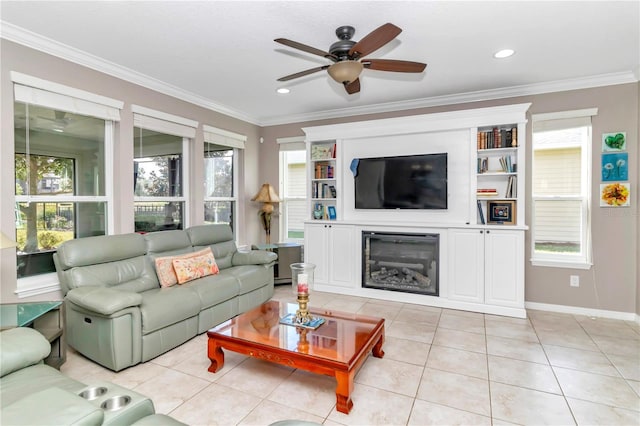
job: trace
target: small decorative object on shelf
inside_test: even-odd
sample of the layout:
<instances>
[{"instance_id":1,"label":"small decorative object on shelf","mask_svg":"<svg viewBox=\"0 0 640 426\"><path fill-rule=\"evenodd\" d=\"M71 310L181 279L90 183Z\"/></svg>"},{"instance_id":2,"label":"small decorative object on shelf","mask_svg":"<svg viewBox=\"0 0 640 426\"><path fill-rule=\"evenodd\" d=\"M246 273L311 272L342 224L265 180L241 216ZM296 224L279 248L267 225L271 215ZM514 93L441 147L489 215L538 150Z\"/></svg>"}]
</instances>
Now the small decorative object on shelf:
<instances>
[{"instance_id":1,"label":"small decorative object on shelf","mask_svg":"<svg viewBox=\"0 0 640 426\"><path fill-rule=\"evenodd\" d=\"M324 319L319 317L315 317L310 314L308 307L310 290L313 285L313 276L315 265L308 263L295 263L291 264L292 276L292 287L293 291L297 296L298 308L295 314L290 314L281 319L280 323L306 328L315 329L324 323Z\"/></svg>"}]
</instances>

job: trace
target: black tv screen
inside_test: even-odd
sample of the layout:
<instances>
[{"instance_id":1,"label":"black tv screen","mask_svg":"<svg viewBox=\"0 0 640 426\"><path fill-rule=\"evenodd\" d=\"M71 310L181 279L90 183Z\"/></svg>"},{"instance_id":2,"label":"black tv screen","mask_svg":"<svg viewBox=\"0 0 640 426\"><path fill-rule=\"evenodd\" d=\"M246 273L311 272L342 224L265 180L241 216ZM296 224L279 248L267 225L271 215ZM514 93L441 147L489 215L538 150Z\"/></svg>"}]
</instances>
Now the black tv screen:
<instances>
[{"instance_id":1,"label":"black tv screen","mask_svg":"<svg viewBox=\"0 0 640 426\"><path fill-rule=\"evenodd\" d=\"M447 209L447 153L371 158L362 158L354 161L353 167L355 176L355 209Z\"/></svg>"}]
</instances>

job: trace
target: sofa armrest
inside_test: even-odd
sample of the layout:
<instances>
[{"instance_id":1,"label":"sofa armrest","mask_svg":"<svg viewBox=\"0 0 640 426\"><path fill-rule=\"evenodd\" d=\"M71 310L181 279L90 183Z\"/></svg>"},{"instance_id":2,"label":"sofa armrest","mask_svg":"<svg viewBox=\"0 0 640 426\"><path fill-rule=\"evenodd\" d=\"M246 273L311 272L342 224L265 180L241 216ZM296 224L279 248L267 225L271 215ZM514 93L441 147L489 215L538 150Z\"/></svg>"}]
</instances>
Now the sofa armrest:
<instances>
[{"instance_id":1,"label":"sofa armrest","mask_svg":"<svg viewBox=\"0 0 640 426\"><path fill-rule=\"evenodd\" d=\"M234 253L232 260L232 266L249 265L264 265L273 264L277 260L277 256L275 253L263 250L252 250L246 253L238 252Z\"/></svg>"},{"instance_id":2,"label":"sofa armrest","mask_svg":"<svg viewBox=\"0 0 640 426\"><path fill-rule=\"evenodd\" d=\"M129 307L139 306L142 302L142 296L138 293L99 286L86 286L73 289L68 292L66 297L70 302L87 310L107 316Z\"/></svg>"},{"instance_id":3,"label":"sofa armrest","mask_svg":"<svg viewBox=\"0 0 640 426\"><path fill-rule=\"evenodd\" d=\"M0 333L0 378L13 372L38 363L48 356L51 350L50 344L42 334L31 328L20 327L12 329L6 330Z\"/></svg>"},{"instance_id":4,"label":"sofa armrest","mask_svg":"<svg viewBox=\"0 0 640 426\"><path fill-rule=\"evenodd\" d=\"M104 418L104 411L81 397L63 389L52 387L29 395L3 408L1 416L1 423L9 425L34 425L38 424L65 425L101 425Z\"/></svg>"}]
</instances>

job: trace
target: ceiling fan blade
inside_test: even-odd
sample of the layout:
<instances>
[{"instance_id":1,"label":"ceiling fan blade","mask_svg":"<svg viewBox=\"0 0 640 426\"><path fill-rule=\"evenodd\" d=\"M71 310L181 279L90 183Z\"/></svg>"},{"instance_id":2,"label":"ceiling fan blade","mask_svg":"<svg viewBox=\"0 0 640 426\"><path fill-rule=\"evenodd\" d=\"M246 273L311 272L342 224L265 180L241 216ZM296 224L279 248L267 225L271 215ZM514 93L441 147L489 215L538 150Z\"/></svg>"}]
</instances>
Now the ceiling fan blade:
<instances>
[{"instance_id":1,"label":"ceiling fan blade","mask_svg":"<svg viewBox=\"0 0 640 426\"><path fill-rule=\"evenodd\" d=\"M360 78L356 79L350 83L345 83L344 85L346 90L348 94L354 94L360 92L360 83L359 79Z\"/></svg>"},{"instance_id":2,"label":"ceiling fan blade","mask_svg":"<svg viewBox=\"0 0 640 426\"><path fill-rule=\"evenodd\" d=\"M390 23L386 23L370 33L358 42L349 50L349 56L355 59L367 55L383 46L398 36L403 31L400 28Z\"/></svg>"},{"instance_id":3,"label":"ceiling fan blade","mask_svg":"<svg viewBox=\"0 0 640 426\"><path fill-rule=\"evenodd\" d=\"M305 76L329 68L329 65L324 65L326 66L317 67L303 71L292 74L280 78L276 81L288 81L297 78Z\"/></svg>"},{"instance_id":4,"label":"ceiling fan blade","mask_svg":"<svg viewBox=\"0 0 640 426\"><path fill-rule=\"evenodd\" d=\"M423 63L407 61L397 60L373 59L362 59L363 67L374 70L395 72L414 73L418 73L423 72L427 65Z\"/></svg>"},{"instance_id":5,"label":"ceiling fan blade","mask_svg":"<svg viewBox=\"0 0 640 426\"><path fill-rule=\"evenodd\" d=\"M301 50L305 52L324 57L329 59L335 62L339 59L330 53L307 45L301 43L286 39L282 38L279 38L274 40L274 41L287 46Z\"/></svg>"}]
</instances>

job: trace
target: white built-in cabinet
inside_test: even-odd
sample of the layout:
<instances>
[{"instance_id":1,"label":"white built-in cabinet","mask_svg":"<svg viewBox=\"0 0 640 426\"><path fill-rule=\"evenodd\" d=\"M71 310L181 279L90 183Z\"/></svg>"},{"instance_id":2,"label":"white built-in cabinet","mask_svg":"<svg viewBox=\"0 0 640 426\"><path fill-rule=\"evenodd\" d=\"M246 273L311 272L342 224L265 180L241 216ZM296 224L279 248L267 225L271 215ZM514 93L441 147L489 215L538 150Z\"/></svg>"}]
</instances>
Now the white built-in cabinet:
<instances>
[{"instance_id":1,"label":"white built-in cabinet","mask_svg":"<svg viewBox=\"0 0 640 426\"><path fill-rule=\"evenodd\" d=\"M509 230L482 228L472 228L470 229L449 229L448 260L448 297L452 300L490 305L509 308L522 308L524 304L524 230Z\"/></svg>"},{"instance_id":2,"label":"white built-in cabinet","mask_svg":"<svg viewBox=\"0 0 640 426\"><path fill-rule=\"evenodd\" d=\"M308 210L304 228L305 261L316 264L315 281L320 290L344 294L520 317L525 317L524 300L524 245L526 226L525 184L526 174L526 114L531 104L519 104L304 128L309 168L307 175ZM356 158L435 153L446 152L448 156L448 206L446 212L361 210L354 208L354 188L351 166ZM362 232L368 229L419 232L430 230L440 234L440 264L439 297L365 288L361 287L362 257ZM329 211L337 213L330 221ZM316 208L322 213L313 216Z\"/></svg>"},{"instance_id":3,"label":"white built-in cabinet","mask_svg":"<svg viewBox=\"0 0 640 426\"><path fill-rule=\"evenodd\" d=\"M330 283L334 286L353 287L356 278L354 265L360 260L355 260L355 228L350 225L345 225L323 222L325 223L305 223L305 240L315 242L305 246L305 261L316 265L314 276L316 285L326 285Z\"/></svg>"}]
</instances>

